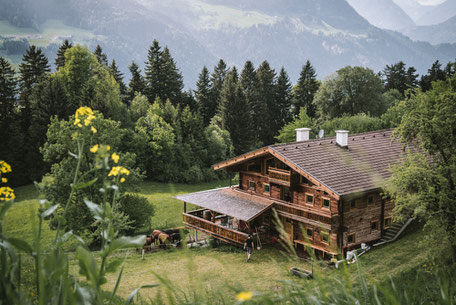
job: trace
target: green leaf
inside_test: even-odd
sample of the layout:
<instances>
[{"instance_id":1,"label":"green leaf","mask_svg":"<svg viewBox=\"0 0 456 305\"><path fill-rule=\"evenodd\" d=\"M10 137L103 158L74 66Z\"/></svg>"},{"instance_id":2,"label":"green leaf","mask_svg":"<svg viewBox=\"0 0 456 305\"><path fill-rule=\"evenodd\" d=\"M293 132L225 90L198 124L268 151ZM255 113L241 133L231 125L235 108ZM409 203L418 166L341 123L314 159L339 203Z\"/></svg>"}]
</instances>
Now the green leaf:
<instances>
[{"instance_id":1,"label":"green leaf","mask_svg":"<svg viewBox=\"0 0 456 305\"><path fill-rule=\"evenodd\" d=\"M132 291L132 292L127 299L125 303L127 305L131 303L133 299L140 289L147 288L152 288L157 287L160 285L158 284L154 284L152 285L144 285Z\"/></svg>"},{"instance_id":2,"label":"green leaf","mask_svg":"<svg viewBox=\"0 0 456 305\"><path fill-rule=\"evenodd\" d=\"M115 272L118 267L119 266L125 261L125 257L124 259L118 259L114 260L107 265L106 269L106 273L110 273Z\"/></svg>"},{"instance_id":3,"label":"green leaf","mask_svg":"<svg viewBox=\"0 0 456 305\"><path fill-rule=\"evenodd\" d=\"M117 262L122 263L122 266L120 270L114 287L108 304L111 304L113 299L116 294L118 287L120 283L121 277L123 272L124 266L127 256L125 256L123 260L117 260L113 262L110 263L111 266L113 263L119 261ZM109 266L108 266L106 270L106 272L110 272L108 270ZM114 267L117 268L117 267L118 266Z\"/></svg>"},{"instance_id":4,"label":"green leaf","mask_svg":"<svg viewBox=\"0 0 456 305\"><path fill-rule=\"evenodd\" d=\"M54 205L49 208L44 212L40 215L44 218L45 218L51 215L56 211L59 206L59 204L55 204L57 205Z\"/></svg>"},{"instance_id":5,"label":"green leaf","mask_svg":"<svg viewBox=\"0 0 456 305\"><path fill-rule=\"evenodd\" d=\"M115 251L119 249L125 248L129 248L140 247L144 245L146 238L145 234L140 236L132 237L128 237L124 236L114 240L110 245L107 251L104 255L106 256Z\"/></svg>"},{"instance_id":6,"label":"green leaf","mask_svg":"<svg viewBox=\"0 0 456 305\"><path fill-rule=\"evenodd\" d=\"M93 180L86 182L84 182L78 183L72 186L74 190L75 189L81 189L86 188L94 184L98 179L99 178L94 178Z\"/></svg>"},{"instance_id":7,"label":"green leaf","mask_svg":"<svg viewBox=\"0 0 456 305\"><path fill-rule=\"evenodd\" d=\"M76 249L76 253L75 258L78 260L80 269L79 271L81 275L83 275L89 280L95 288L98 284L98 281L97 266L95 261L91 252L84 248L80 246Z\"/></svg>"},{"instance_id":8,"label":"green leaf","mask_svg":"<svg viewBox=\"0 0 456 305\"><path fill-rule=\"evenodd\" d=\"M70 151L68 151L68 154L76 159L79 159L79 156L75 154Z\"/></svg>"},{"instance_id":9,"label":"green leaf","mask_svg":"<svg viewBox=\"0 0 456 305\"><path fill-rule=\"evenodd\" d=\"M33 250L31 246L25 241L21 239L15 238L8 238L8 242L18 249L28 254L32 254Z\"/></svg>"},{"instance_id":10,"label":"green leaf","mask_svg":"<svg viewBox=\"0 0 456 305\"><path fill-rule=\"evenodd\" d=\"M13 202L14 201L8 200L10 201L6 201L2 206L0 210L0 221L3 220L4 216L9 208L12 206Z\"/></svg>"},{"instance_id":11,"label":"green leaf","mask_svg":"<svg viewBox=\"0 0 456 305\"><path fill-rule=\"evenodd\" d=\"M93 214L96 219L101 220L102 218L102 212L103 212L100 206L86 199L84 199L84 201L86 205L89 209L92 214Z\"/></svg>"}]
</instances>

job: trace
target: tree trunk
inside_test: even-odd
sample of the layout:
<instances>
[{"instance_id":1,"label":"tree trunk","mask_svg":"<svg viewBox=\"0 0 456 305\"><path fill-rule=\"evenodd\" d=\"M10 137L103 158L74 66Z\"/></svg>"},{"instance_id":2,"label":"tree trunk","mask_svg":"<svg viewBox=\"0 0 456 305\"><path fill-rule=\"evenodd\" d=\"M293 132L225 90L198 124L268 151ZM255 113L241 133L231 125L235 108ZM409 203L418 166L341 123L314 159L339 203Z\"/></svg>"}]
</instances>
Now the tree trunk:
<instances>
[{"instance_id":1,"label":"tree trunk","mask_svg":"<svg viewBox=\"0 0 456 305\"><path fill-rule=\"evenodd\" d=\"M452 261L454 265L456 262L456 245L453 244L451 247L452 247Z\"/></svg>"}]
</instances>

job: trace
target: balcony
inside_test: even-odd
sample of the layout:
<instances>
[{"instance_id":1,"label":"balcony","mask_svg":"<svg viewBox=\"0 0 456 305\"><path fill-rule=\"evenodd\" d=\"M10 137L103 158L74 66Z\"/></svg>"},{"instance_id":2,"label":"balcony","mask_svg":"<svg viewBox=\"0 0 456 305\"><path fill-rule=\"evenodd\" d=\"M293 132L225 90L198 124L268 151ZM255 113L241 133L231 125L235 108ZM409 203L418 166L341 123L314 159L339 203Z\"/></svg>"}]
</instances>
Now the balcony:
<instances>
[{"instance_id":1,"label":"balcony","mask_svg":"<svg viewBox=\"0 0 456 305\"><path fill-rule=\"evenodd\" d=\"M291 170L286 170L273 167L269 167L268 169L269 177L269 182L290 187L291 183Z\"/></svg>"},{"instance_id":2,"label":"balcony","mask_svg":"<svg viewBox=\"0 0 456 305\"><path fill-rule=\"evenodd\" d=\"M220 219L219 216L215 223L211 221L207 220L203 218L203 210L190 211L192 212L183 213L183 222L184 226L190 229L197 230L214 237L237 246L242 246L247 238L249 234L237 231L229 227L228 219Z\"/></svg>"}]
</instances>

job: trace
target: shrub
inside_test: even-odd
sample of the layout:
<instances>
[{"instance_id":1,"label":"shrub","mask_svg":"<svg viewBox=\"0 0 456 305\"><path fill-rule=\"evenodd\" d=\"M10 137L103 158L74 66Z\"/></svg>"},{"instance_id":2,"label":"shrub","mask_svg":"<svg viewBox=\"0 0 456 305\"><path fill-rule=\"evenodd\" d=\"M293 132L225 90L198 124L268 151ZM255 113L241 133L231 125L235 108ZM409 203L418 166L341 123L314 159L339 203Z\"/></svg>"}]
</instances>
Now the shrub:
<instances>
[{"instance_id":1,"label":"shrub","mask_svg":"<svg viewBox=\"0 0 456 305\"><path fill-rule=\"evenodd\" d=\"M128 216L129 220L133 221L131 223L132 228L126 232L129 233L141 232L146 230L150 230L151 222L151 218L155 213L155 209L153 205L149 202L147 198L139 195L133 194L125 194L120 200L120 205L119 209Z\"/></svg>"}]
</instances>

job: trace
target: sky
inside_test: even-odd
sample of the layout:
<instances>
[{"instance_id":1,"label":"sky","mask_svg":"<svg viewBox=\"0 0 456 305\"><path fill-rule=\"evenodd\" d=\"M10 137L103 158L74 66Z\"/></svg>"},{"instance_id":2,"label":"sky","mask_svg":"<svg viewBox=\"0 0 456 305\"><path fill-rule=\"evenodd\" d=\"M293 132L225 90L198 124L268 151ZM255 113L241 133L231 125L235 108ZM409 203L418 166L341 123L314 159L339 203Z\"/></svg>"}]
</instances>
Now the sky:
<instances>
[{"instance_id":1,"label":"sky","mask_svg":"<svg viewBox=\"0 0 456 305\"><path fill-rule=\"evenodd\" d=\"M445 2L445 0L415 0L418 2L423 5L437 5L441 3Z\"/></svg>"}]
</instances>

